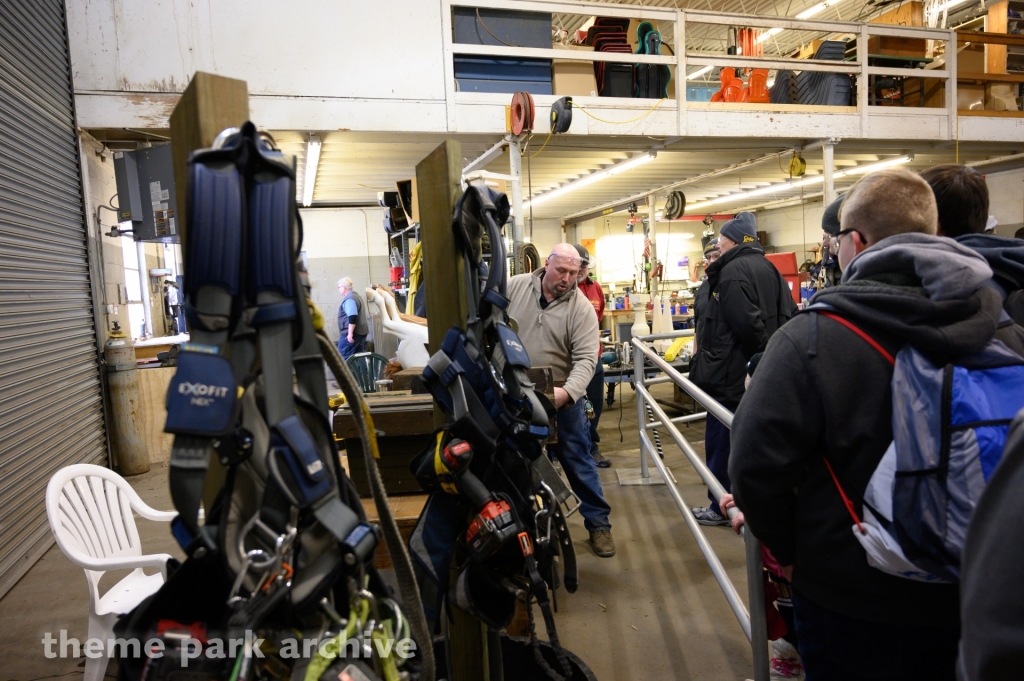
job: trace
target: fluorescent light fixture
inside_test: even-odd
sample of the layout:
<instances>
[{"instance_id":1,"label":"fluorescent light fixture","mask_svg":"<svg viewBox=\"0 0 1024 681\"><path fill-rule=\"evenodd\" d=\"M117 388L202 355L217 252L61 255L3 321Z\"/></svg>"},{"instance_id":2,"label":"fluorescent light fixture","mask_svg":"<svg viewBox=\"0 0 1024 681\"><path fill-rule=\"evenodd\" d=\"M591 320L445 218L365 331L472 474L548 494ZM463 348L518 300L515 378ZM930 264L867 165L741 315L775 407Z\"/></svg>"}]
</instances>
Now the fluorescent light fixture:
<instances>
[{"instance_id":1,"label":"fluorescent light fixture","mask_svg":"<svg viewBox=\"0 0 1024 681\"><path fill-rule=\"evenodd\" d=\"M814 175L814 176L772 184L767 186L719 197L687 206L687 210L699 210L713 205L743 201L763 195L796 189L806 186L823 183L824 175ZM833 174L834 179L851 176L862 175L879 170L904 164L914 160L910 154L897 157L877 162L853 167Z\"/></svg>"},{"instance_id":2,"label":"fluorescent light fixture","mask_svg":"<svg viewBox=\"0 0 1024 681\"><path fill-rule=\"evenodd\" d=\"M320 158L322 144L321 137L314 135L310 135L307 142L303 186L302 205L306 207L310 206L312 202L318 166Z\"/></svg>"},{"instance_id":3,"label":"fluorescent light fixture","mask_svg":"<svg viewBox=\"0 0 1024 681\"><path fill-rule=\"evenodd\" d=\"M692 73L687 76L687 80L693 80L713 70L713 66L708 65Z\"/></svg>"},{"instance_id":4,"label":"fluorescent light fixture","mask_svg":"<svg viewBox=\"0 0 1024 681\"><path fill-rule=\"evenodd\" d=\"M523 202L524 209L532 205L536 206L551 199L558 197L580 188L604 179L633 169L656 158L656 152L650 151L624 160L607 168L593 172L578 179L532 198Z\"/></svg>"},{"instance_id":5,"label":"fluorescent light fixture","mask_svg":"<svg viewBox=\"0 0 1024 681\"><path fill-rule=\"evenodd\" d=\"M801 20L810 18L819 14L829 7L838 3L841 0L825 0L797 14L795 18ZM786 29L778 28L772 28L767 31L762 33L757 37L756 42L761 43L765 41L770 37L778 34ZM950 0L953 2L965 2L968 0Z\"/></svg>"}]
</instances>

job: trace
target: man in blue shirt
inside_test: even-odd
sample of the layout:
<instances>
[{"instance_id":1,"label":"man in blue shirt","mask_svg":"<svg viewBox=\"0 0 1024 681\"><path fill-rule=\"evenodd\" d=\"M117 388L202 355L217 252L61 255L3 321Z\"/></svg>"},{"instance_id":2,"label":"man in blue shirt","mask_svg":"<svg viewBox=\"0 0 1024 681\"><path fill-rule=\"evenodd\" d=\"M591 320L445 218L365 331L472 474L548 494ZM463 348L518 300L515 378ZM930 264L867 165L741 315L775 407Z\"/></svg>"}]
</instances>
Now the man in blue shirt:
<instances>
[{"instance_id":1,"label":"man in blue shirt","mask_svg":"<svg viewBox=\"0 0 1024 681\"><path fill-rule=\"evenodd\" d=\"M366 340L368 333L368 326L366 314L366 305L361 298L353 289L352 278L344 277L338 281L338 291L342 297L342 301L338 314L339 339L337 344L340 353L346 359L357 353L366 351Z\"/></svg>"}]
</instances>

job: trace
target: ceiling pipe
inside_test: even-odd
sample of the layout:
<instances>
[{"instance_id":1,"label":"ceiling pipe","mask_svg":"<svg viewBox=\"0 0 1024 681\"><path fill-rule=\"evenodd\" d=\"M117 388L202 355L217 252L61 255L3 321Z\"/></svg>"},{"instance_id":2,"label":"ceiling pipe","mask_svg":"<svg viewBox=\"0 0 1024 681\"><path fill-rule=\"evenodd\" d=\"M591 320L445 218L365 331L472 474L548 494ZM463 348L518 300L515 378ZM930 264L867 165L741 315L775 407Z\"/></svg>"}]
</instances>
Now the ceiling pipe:
<instances>
[{"instance_id":1,"label":"ceiling pipe","mask_svg":"<svg viewBox=\"0 0 1024 681\"><path fill-rule=\"evenodd\" d=\"M800 147L791 148L719 169L637 194L630 197L605 204L564 217L561 222L563 227L574 225L594 218L600 217L624 210L633 203L646 201L646 197L651 194L669 191L679 187L703 181L776 160L784 155L793 153L810 151L821 146L824 142L819 140Z\"/></svg>"}]
</instances>

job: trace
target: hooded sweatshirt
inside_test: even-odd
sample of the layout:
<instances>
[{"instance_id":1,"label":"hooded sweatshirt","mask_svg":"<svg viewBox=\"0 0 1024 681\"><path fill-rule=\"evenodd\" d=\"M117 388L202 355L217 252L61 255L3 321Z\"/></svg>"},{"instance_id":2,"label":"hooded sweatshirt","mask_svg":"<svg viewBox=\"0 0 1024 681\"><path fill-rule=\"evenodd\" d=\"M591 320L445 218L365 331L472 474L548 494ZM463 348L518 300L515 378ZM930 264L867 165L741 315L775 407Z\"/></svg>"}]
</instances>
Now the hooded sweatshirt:
<instances>
[{"instance_id":1,"label":"hooded sweatshirt","mask_svg":"<svg viewBox=\"0 0 1024 681\"><path fill-rule=\"evenodd\" d=\"M599 346L599 336L597 318L590 302L574 282L564 294L549 302L546 308L540 308L544 268L529 274L516 275L509 280L507 290L510 301L508 314L518 322L518 334L526 349L533 366L551 366L555 379L564 379L564 389L568 392L573 403L586 394L586 389L595 372Z\"/></svg>"},{"instance_id":2,"label":"hooded sweatshirt","mask_svg":"<svg viewBox=\"0 0 1024 681\"><path fill-rule=\"evenodd\" d=\"M984 257L993 271L993 282L1005 296L1004 307L1010 317L1018 324L1024 325L1024 240L1000 237L986 234L967 234L956 238L957 242L970 248Z\"/></svg>"},{"instance_id":3,"label":"hooded sweatshirt","mask_svg":"<svg viewBox=\"0 0 1024 681\"><path fill-rule=\"evenodd\" d=\"M733 492L750 528L768 547L782 565L794 565L794 588L821 607L862 620L911 625L954 625L958 620L958 588L954 585L925 584L889 575L867 565L866 554L852 533L853 522L823 461L827 457L859 517L863 517L863 495L870 478L892 440L891 366L873 346L837 321L814 313L800 313L772 337L734 420L729 470ZM999 294L986 284L992 273L983 257L952 240L920 234L902 234L885 239L853 258L840 285L818 292L813 302L827 303L895 356L906 342L936 359L974 353L995 336L1019 353L1024 353L1024 331L1012 324L1000 326L1002 312Z\"/></svg>"}]
</instances>

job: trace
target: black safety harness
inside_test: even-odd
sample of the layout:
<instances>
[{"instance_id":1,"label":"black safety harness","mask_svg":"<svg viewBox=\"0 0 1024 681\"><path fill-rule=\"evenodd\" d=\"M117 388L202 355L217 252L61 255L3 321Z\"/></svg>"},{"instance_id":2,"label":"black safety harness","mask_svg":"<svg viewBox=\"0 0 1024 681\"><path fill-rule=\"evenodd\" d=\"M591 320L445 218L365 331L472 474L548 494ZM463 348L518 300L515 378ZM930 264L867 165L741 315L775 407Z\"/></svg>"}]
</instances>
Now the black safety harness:
<instances>
[{"instance_id":1,"label":"black safety harness","mask_svg":"<svg viewBox=\"0 0 1024 681\"><path fill-rule=\"evenodd\" d=\"M455 326L448 331L440 349L430 358L421 378L448 417L434 444L413 461L412 467L423 487L434 494L454 494L469 508L468 520L455 551L467 558L450 585L448 602L469 611L497 630L508 624L515 607L501 607L505 597L523 600L530 617L530 631L537 661L553 680L563 678L544 661L536 641L531 604L535 600L541 608L550 640L567 679L572 673L557 637L548 594L557 579L556 563L560 552L566 563L565 585L570 592L576 589L575 559L559 498L534 464L544 462L543 445L549 435L554 407L529 379L530 358L507 317L506 258L501 227L509 216L508 198L485 187L470 184L457 206L452 224L464 263L468 313L465 331ZM490 246L490 266L485 262L482 243L485 236Z\"/></svg>"}]
</instances>

